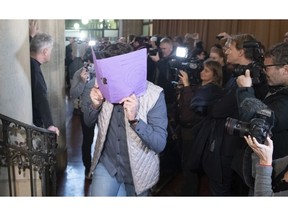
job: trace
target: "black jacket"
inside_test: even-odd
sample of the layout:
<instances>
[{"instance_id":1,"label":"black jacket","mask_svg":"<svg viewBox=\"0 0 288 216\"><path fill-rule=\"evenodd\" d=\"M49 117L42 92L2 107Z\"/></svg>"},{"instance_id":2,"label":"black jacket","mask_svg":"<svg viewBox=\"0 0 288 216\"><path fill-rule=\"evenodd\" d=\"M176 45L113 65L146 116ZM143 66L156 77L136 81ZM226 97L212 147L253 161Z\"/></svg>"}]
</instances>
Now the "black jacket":
<instances>
[{"instance_id":1,"label":"black jacket","mask_svg":"<svg viewBox=\"0 0 288 216\"><path fill-rule=\"evenodd\" d=\"M43 127L47 128L52 125L54 125L53 122L47 97L47 88L45 80L40 67L41 65L38 61L32 58L30 58L31 66L31 78L32 96L32 100L33 120L33 124L39 127Z\"/></svg>"},{"instance_id":2,"label":"black jacket","mask_svg":"<svg viewBox=\"0 0 288 216\"><path fill-rule=\"evenodd\" d=\"M223 90L224 92L220 98L208 107L207 116L194 128L197 135L193 144L192 154L190 158L190 165L191 170L196 170L202 167L208 177L214 181L221 182L230 181L225 176L231 175L232 171L232 167L231 167L234 155L238 152L236 151L244 145L244 139L238 136L231 135L226 132L226 119L229 117L237 119L239 116L237 102L235 94L237 87L234 77L228 83L229 86Z\"/></svg>"},{"instance_id":3,"label":"black jacket","mask_svg":"<svg viewBox=\"0 0 288 216\"><path fill-rule=\"evenodd\" d=\"M274 125L272 129L272 135L273 133L272 139L274 143L273 159L281 158L288 155L288 142L287 144L288 136L288 87L279 86L271 88L269 92L262 102L268 106L268 108L274 111L275 118ZM239 105L246 97L255 98L254 89L250 87L251 88L240 88L237 92L238 101ZM245 113L241 113L241 118L247 121L245 118ZM241 107L239 107L240 111L241 112Z\"/></svg>"}]
</instances>

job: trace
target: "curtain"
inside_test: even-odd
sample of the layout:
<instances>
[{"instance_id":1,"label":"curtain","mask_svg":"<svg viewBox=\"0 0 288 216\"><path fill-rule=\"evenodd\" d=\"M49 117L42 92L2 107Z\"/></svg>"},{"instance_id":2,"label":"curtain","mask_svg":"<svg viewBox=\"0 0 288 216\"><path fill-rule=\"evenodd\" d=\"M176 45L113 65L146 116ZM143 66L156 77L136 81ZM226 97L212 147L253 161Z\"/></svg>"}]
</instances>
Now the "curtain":
<instances>
[{"instance_id":1,"label":"curtain","mask_svg":"<svg viewBox=\"0 0 288 216\"><path fill-rule=\"evenodd\" d=\"M169 36L173 38L173 37L178 35L183 36L187 33L192 33L196 32L200 34L200 38L203 42L206 51L210 51L209 50L213 44L218 43L216 36L221 32L226 32L231 35L233 34L246 33L253 34L256 38L259 41L267 48L268 48L276 43L283 41L284 34L288 31L288 20L178 20L153 20L153 35Z\"/></svg>"}]
</instances>

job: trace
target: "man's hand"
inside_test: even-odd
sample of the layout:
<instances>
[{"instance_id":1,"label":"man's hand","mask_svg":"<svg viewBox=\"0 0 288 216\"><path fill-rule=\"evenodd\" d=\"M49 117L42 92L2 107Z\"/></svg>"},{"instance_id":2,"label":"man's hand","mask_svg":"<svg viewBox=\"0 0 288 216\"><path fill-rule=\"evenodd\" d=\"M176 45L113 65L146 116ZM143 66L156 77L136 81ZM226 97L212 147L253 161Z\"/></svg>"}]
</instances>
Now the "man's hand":
<instances>
[{"instance_id":1,"label":"man's hand","mask_svg":"<svg viewBox=\"0 0 288 216\"><path fill-rule=\"evenodd\" d=\"M89 72L88 73L86 69L84 66L80 74L81 79L85 84L87 82L90 75Z\"/></svg>"},{"instance_id":2,"label":"man's hand","mask_svg":"<svg viewBox=\"0 0 288 216\"><path fill-rule=\"evenodd\" d=\"M184 87L190 86L189 78L187 72L183 71L184 70L179 70L179 75L178 73L179 81L181 80L182 83Z\"/></svg>"},{"instance_id":3,"label":"man's hand","mask_svg":"<svg viewBox=\"0 0 288 216\"><path fill-rule=\"evenodd\" d=\"M250 75L250 71L248 68L245 72L245 75L241 75L237 77L236 81L238 86L241 87L251 87L252 85L252 79Z\"/></svg>"},{"instance_id":4,"label":"man's hand","mask_svg":"<svg viewBox=\"0 0 288 216\"><path fill-rule=\"evenodd\" d=\"M154 62L158 62L160 59L158 51L157 54L154 56L150 56L149 54L149 56Z\"/></svg>"},{"instance_id":5,"label":"man's hand","mask_svg":"<svg viewBox=\"0 0 288 216\"><path fill-rule=\"evenodd\" d=\"M60 133L60 132L58 128L52 125L47 128L49 131L52 131L56 133L58 137Z\"/></svg>"},{"instance_id":6,"label":"man's hand","mask_svg":"<svg viewBox=\"0 0 288 216\"><path fill-rule=\"evenodd\" d=\"M92 99L93 107L96 109L98 109L102 104L104 100L103 96L97 85L95 85L91 90L90 95L91 101Z\"/></svg>"},{"instance_id":7,"label":"man's hand","mask_svg":"<svg viewBox=\"0 0 288 216\"><path fill-rule=\"evenodd\" d=\"M38 21L36 20L29 20L29 36L31 36L33 38L38 32Z\"/></svg>"},{"instance_id":8,"label":"man's hand","mask_svg":"<svg viewBox=\"0 0 288 216\"><path fill-rule=\"evenodd\" d=\"M220 33L216 36L222 39L220 40L224 40L230 38L228 37L232 37L230 35L225 32L222 32Z\"/></svg>"},{"instance_id":9,"label":"man's hand","mask_svg":"<svg viewBox=\"0 0 288 216\"><path fill-rule=\"evenodd\" d=\"M125 113L125 115L129 121L134 120L135 120L136 116L137 116L138 108L138 99L136 95L134 94L131 95L131 96L124 98L118 103L122 104L123 102L123 106Z\"/></svg>"},{"instance_id":10,"label":"man's hand","mask_svg":"<svg viewBox=\"0 0 288 216\"><path fill-rule=\"evenodd\" d=\"M249 134L248 136L244 136L245 139L248 144L251 148L257 155L259 157L260 161L259 160L260 165L271 165L272 163L273 145L273 141L269 138L271 137L267 137L265 141L265 144L260 144L255 137L251 137Z\"/></svg>"}]
</instances>

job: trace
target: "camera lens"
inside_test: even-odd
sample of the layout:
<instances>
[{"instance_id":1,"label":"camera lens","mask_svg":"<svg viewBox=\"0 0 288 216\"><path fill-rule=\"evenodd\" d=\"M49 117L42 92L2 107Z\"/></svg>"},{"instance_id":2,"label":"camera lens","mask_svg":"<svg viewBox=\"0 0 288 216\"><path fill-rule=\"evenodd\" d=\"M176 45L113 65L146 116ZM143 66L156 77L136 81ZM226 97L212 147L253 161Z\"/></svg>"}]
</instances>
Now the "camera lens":
<instances>
[{"instance_id":1,"label":"camera lens","mask_svg":"<svg viewBox=\"0 0 288 216\"><path fill-rule=\"evenodd\" d=\"M249 123L239 121L239 120L228 117L226 120L225 127L225 131L226 129L227 134L237 136L244 137L244 135L248 135L249 133Z\"/></svg>"}]
</instances>

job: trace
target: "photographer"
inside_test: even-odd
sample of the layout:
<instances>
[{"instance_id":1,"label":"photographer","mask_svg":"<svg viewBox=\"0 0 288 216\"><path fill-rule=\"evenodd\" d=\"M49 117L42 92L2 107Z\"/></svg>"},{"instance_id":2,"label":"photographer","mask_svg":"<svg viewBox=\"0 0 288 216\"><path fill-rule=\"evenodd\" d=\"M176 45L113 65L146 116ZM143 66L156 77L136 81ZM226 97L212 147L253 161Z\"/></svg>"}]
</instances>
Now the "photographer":
<instances>
[{"instance_id":1,"label":"photographer","mask_svg":"<svg viewBox=\"0 0 288 216\"><path fill-rule=\"evenodd\" d=\"M156 66L156 71L157 75L156 76L155 83L164 89L165 96L165 100L167 104L172 104L176 101L175 98L174 86L171 82L170 75L170 69L169 62L174 56L173 42L170 38L166 37L165 37L160 40L160 45L161 55L158 51L155 55L149 55L150 58L155 62Z\"/></svg>"},{"instance_id":2,"label":"photographer","mask_svg":"<svg viewBox=\"0 0 288 216\"><path fill-rule=\"evenodd\" d=\"M74 113L78 113L80 117L81 122L82 134L83 135L81 148L82 156L82 161L85 168L85 179L90 180L92 178L88 175L90 170L91 164L91 149L93 141L95 123L91 126L87 126L84 121L84 117L82 103L82 97L83 93L86 88L90 90L94 86L95 80L95 76L94 65L93 61L92 52L87 56L87 61L84 66L75 72L71 81L70 96L74 101L74 109ZM75 105L77 105L77 110L76 108ZM75 112L76 110L79 112Z\"/></svg>"},{"instance_id":3,"label":"photographer","mask_svg":"<svg viewBox=\"0 0 288 216\"><path fill-rule=\"evenodd\" d=\"M208 176L211 193L218 196L231 195L248 195L248 189L246 185L234 171L231 166L234 157L237 150L244 146L244 141L242 138L235 136L231 136L225 132L226 117L239 117L237 106L237 102L235 94L238 87L236 81L236 76L230 76L224 87L224 95L219 100L212 104L209 108L208 116L201 123L201 127L193 143L197 143L197 149L193 149L193 157L191 154L190 160L193 170L197 169L202 165L204 171ZM244 48L243 45L248 41L253 41L257 42L255 38L250 35L245 34L233 36L227 45L229 49L226 53L229 65L230 64L238 65L240 69L253 65L259 66L254 61L259 58L254 52L255 48L253 47ZM264 86L265 83L259 83L259 86ZM237 165L241 163L235 161ZM203 145L202 149L199 148Z\"/></svg>"},{"instance_id":4,"label":"photographer","mask_svg":"<svg viewBox=\"0 0 288 216\"><path fill-rule=\"evenodd\" d=\"M179 172L180 168L180 145L178 137L179 129L177 118L177 92L175 86L172 82L173 80L171 76L171 70L169 62L175 57L173 46L173 42L169 37L165 37L160 40L160 52L157 52L156 55L149 55L153 62L155 62L156 68L155 84L163 88L165 96L165 100L167 109L168 121L168 136L166 146L164 150L160 155L160 180L155 188L156 193L160 189Z\"/></svg>"},{"instance_id":5,"label":"photographer","mask_svg":"<svg viewBox=\"0 0 288 216\"><path fill-rule=\"evenodd\" d=\"M160 54L161 54L160 49L160 41L162 37L158 36L154 35L156 36L152 36L149 41L148 57L147 60L147 80L151 82L155 83L156 75L155 71L156 69L156 63L149 57L151 56L156 56L158 53L159 57L161 57Z\"/></svg>"},{"instance_id":6,"label":"photographer","mask_svg":"<svg viewBox=\"0 0 288 216\"><path fill-rule=\"evenodd\" d=\"M269 87L269 91L266 95L262 102L268 106L268 108L274 111L275 117L274 127L272 129L274 145L273 160L288 155L288 147L287 143L288 135L288 114L287 110L288 104L288 43L283 42L275 45L271 48L265 53L264 67L264 71L266 76ZM251 71L247 70L244 75L239 76L237 79L237 83L240 88L238 89L237 93L239 108L240 116L242 121L248 121L251 115L244 110L245 107L240 106L244 99L248 97L255 97L252 80L250 75Z\"/></svg>"},{"instance_id":7,"label":"photographer","mask_svg":"<svg viewBox=\"0 0 288 216\"><path fill-rule=\"evenodd\" d=\"M260 42L258 42L254 36L249 34L238 34L240 35L235 35L229 38L228 39L225 46L225 53L227 56L227 63L234 65L234 70L232 76L237 78L239 76L244 74L247 68L253 71L251 75L256 97L260 99L264 98L268 90L263 70L264 58L263 54L264 52L264 48Z\"/></svg>"},{"instance_id":8,"label":"photographer","mask_svg":"<svg viewBox=\"0 0 288 216\"><path fill-rule=\"evenodd\" d=\"M228 135L225 130L226 120L229 117L239 119L238 106L236 96L236 91L238 88L236 81L237 76L230 76L223 88L223 96L209 107L209 114L202 123L200 130L195 140L198 146L203 146L203 149L196 154L190 159L191 169L198 169L201 164L209 180L209 184L212 195L221 196L244 196L248 194L248 188L242 179L240 178L242 171L240 164L242 164L242 157L239 160L238 154L246 144L242 137ZM244 41L257 41L252 35L246 34L241 34L228 38L225 54L227 55L227 63L232 65L245 66L254 62L254 48L243 48Z\"/></svg>"},{"instance_id":9,"label":"photographer","mask_svg":"<svg viewBox=\"0 0 288 216\"><path fill-rule=\"evenodd\" d=\"M288 196L288 156L272 161L273 147L273 142L268 135L267 139L266 137L265 143L259 143L255 137L248 136L244 136L246 141L251 148L253 150L257 157L253 162L252 166L253 172L253 177L255 177L254 190L254 196Z\"/></svg>"},{"instance_id":10,"label":"photographer","mask_svg":"<svg viewBox=\"0 0 288 216\"><path fill-rule=\"evenodd\" d=\"M238 89L237 94L238 103L239 105L240 119L244 121L249 121L257 110L260 105L256 105L262 103L274 112L275 118L274 122L274 126L272 129L272 138L274 145L273 159L277 159L288 155L288 147L287 143L288 135L288 114L287 110L288 102L288 43L284 42L275 45L271 48L265 53L264 67L264 71L266 76L269 87L269 91L266 95L262 102L256 99L254 104L251 104L251 107L240 106L246 98L255 98L255 95L251 75L250 77L252 71L246 70L245 75L242 75L237 78L237 83L240 88ZM253 111L255 112L247 112L249 109Z\"/></svg>"},{"instance_id":11,"label":"photographer","mask_svg":"<svg viewBox=\"0 0 288 216\"><path fill-rule=\"evenodd\" d=\"M236 68L240 69L245 68L251 65L255 62L255 47L244 48L244 44L250 41L257 42L254 36L247 34L239 34L228 38L224 48L227 59L227 64L232 65L234 69L231 76L226 80L225 86L223 86L224 94L222 98L213 105L210 110L211 122L216 125L210 138L210 143L214 143L215 149L210 150L206 148L205 155L206 159L203 165L209 178L212 194L217 195L225 195L244 196L248 195L248 188L242 177L242 151L245 146L245 142L242 137L228 135L225 128L227 117L239 119L238 106L236 96L236 92L238 88L236 81L237 77L234 73ZM257 84L257 90L259 96L261 95L263 90L262 86L265 86L265 82ZM201 142L200 137L199 140Z\"/></svg>"},{"instance_id":12,"label":"photographer","mask_svg":"<svg viewBox=\"0 0 288 216\"><path fill-rule=\"evenodd\" d=\"M201 84L195 85L191 85L189 81L188 73L182 70L179 71L179 83L182 83L183 87L180 92L179 103L179 115L181 132L182 148L182 169L184 180L182 187L182 195L187 196L192 196L199 195L199 182L201 173L200 170L195 171L191 171L188 161L190 157L194 157L194 151L191 149L199 149L194 147L195 145L194 139L197 134L197 128L201 121L207 116L208 106L217 100L222 96L222 90L221 86L222 82L222 67L220 63L211 59L207 59L204 63L204 69L200 72Z\"/></svg>"}]
</instances>

